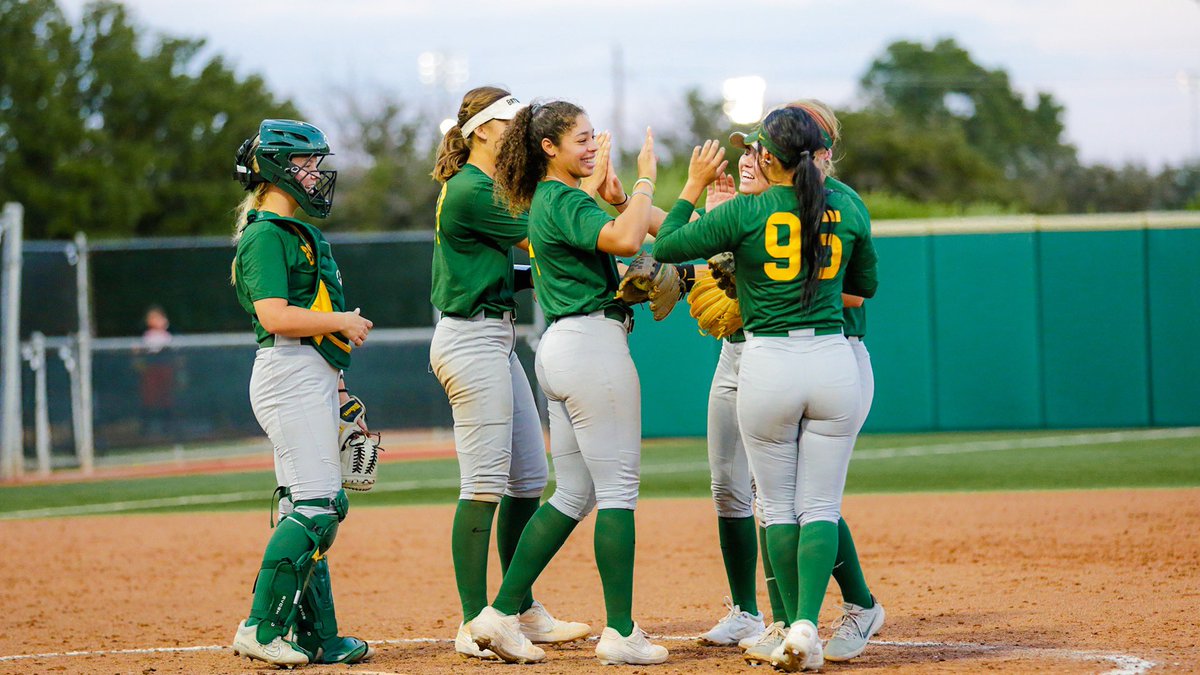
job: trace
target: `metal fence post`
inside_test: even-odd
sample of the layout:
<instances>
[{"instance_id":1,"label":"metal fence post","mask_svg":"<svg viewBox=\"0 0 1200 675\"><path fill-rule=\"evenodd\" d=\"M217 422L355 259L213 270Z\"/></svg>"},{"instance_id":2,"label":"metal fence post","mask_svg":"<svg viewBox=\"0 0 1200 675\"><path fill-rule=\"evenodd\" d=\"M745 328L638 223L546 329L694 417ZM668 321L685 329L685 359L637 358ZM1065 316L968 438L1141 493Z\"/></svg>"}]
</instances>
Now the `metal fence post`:
<instances>
[{"instance_id":1,"label":"metal fence post","mask_svg":"<svg viewBox=\"0 0 1200 675\"><path fill-rule=\"evenodd\" d=\"M34 372L35 388L35 440L38 474L44 476L51 474L51 435L48 412L46 348L45 335L39 331L32 333L25 356Z\"/></svg>"},{"instance_id":2,"label":"metal fence post","mask_svg":"<svg viewBox=\"0 0 1200 675\"><path fill-rule=\"evenodd\" d=\"M79 421L79 433L76 438L76 450L82 472L86 475L92 473L94 466L94 455L92 359L92 346L93 332L91 316L89 263L90 255L86 233L80 232L75 235L78 326L77 366L79 370L79 403L81 407Z\"/></svg>"},{"instance_id":3,"label":"metal fence post","mask_svg":"<svg viewBox=\"0 0 1200 675\"><path fill-rule=\"evenodd\" d=\"M20 317L23 228L23 207L17 203L6 203L0 221L0 229L3 233L3 287L4 293L2 327L3 359L3 412L0 439L0 478L8 479L18 477L23 473L23 463L21 397Z\"/></svg>"}]
</instances>

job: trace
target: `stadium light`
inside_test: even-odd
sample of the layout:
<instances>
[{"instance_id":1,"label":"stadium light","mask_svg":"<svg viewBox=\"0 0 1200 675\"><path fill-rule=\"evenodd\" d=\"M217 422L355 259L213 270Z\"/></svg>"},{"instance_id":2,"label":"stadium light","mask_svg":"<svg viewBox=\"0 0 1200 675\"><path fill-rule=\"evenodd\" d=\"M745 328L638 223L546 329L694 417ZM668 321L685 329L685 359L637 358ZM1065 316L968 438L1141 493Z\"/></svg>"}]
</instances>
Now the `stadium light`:
<instances>
[{"instance_id":1,"label":"stadium light","mask_svg":"<svg viewBox=\"0 0 1200 675\"><path fill-rule=\"evenodd\" d=\"M761 119L763 112L763 105L766 86L765 80L759 76L747 76L726 79L723 84L723 96L725 101L723 109L726 114L734 124L744 125L756 123Z\"/></svg>"},{"instance_id":2,"label":"stadium light","mask_svg":"<svg viewBox=\"0 0 1200 675\"><path fill-rule=\"evenodd\" d=\"M435 51L426 51L419 54L417 61L418 78L423 85L435 86L449 92L459 91L469 79L469 64L468 59L465 55Z\"/></svg>"},{"instance_id":3,"label":"stadium light","mask_svg":"<svg viewBox=\"0 0 1200 675\"><path fill-rule=\"evenodd\" d=\"M440 133L444 136L449 130L457 124L456 120L451 118L445 118L439 125L439 129Z\"/></svg>"}]
</instances>

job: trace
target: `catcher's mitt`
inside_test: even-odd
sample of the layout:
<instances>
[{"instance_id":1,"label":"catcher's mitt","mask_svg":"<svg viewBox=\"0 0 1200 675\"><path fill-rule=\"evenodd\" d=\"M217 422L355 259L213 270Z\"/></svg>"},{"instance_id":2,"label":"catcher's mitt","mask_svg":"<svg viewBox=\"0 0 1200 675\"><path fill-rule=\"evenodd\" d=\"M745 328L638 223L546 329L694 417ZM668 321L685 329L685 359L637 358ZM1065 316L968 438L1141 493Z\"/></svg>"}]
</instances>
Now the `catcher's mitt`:
<instances>
[{"instance_id":1,"label":"catcher's mitt","mask_svg":"<svg viewBox=\"0 0 1200 675\"><path fill-rule=\"evenodd\" d=\"M718 339L722 339L732 334L742 327L742 319L739 305L737 300L728 296L719 286L712 274L700 274L688 297L691 316L697 319L701 333L710 335Z\"/></svg>"},{"instance_id":2,"label":"catcher's mitt","mask_svg":"<svg viewBox=\"0 0 1200 675\"><path fill-rule=\"evenodd\" d=\"M379 433L365 433L358 424L359 419L365 420L365 408L360 399L352 395L349 401L341 406L339 417L339 449L343 488L358 491L369 491L376 483L376 472L381 438Z\"/></svg>"},{"instance_id":3,"label":"catcher's mitt","mask_svg":"<svg viewBox=\"0 0 1200 675\"><path fill-rule=\"evenodd\" d=\"M718 286L731 298L737 299L737 294L735 282L735 273L736 267L733 253L725 252L712 257L708 261L710 271Z\"/></svg>"},{"instance_id":4,"label":"catcher's mitt","mask_svg":"<svg viewBox=\"0 0 1200 675\"><path fill-rule=\"evenodd\" d=\"M626 271L620 282L615 296L627 304L632 305L648 301L655 320L661 321L668 316L684 292L684 283L674 265L660 263L649 255L642 253L637 256Z\"/></svg>"}]
</instances>

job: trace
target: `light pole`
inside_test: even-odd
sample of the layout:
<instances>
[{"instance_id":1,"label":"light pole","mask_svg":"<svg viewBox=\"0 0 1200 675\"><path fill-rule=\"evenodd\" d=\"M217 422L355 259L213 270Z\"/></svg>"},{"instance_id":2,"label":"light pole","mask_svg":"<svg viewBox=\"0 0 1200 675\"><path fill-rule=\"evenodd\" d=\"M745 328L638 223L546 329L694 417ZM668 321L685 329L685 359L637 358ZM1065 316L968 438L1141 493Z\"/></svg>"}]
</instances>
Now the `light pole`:
<instances>
[{"instance_id":1,"label":"light pole","mask_svg":"<svg viewBox=\"0 0 1200 675\"><path fill-rule=\"evenodd\" d=\"M1177 75L1177 80L1181 88L1189 94L1189 112L1191 131L1191 157L1193 161L1200 162L1200 74L1190 71L1181 70Z\"/></svg>"}]
</instances>

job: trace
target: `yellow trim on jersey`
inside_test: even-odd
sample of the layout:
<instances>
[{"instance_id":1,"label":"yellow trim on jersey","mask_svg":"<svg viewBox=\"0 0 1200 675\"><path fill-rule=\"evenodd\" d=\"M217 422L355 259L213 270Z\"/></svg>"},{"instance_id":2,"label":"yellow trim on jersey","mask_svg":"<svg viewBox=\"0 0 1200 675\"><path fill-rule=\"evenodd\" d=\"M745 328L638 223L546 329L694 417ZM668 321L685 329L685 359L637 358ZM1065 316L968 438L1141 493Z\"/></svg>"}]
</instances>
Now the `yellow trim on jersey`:
<instances>
[{"instance_id":1,"label":"yellow trim on jersey","mask_svg":"<svg viewBox=\"0 0 1200 675\"><path fill-rule=\"evenodd\" d=\"M440 218L444 201L448 188L448 182L443 184L436 203L435 218L435 245L440 245Z\"/></svg>"},{"instance_id":2,"label":"yellow trim on jersey","mask_svg":"<svg viewBox=\"0 0 1200 675\"><path fill-rule=\"evenodd\" d=\"M319 280L317 293L312 304L309 309L313 311L330 313L333 312L333 305L327 288L323 280ZM313 340L315 344L320 345L326 337L336 346L343 351L348 353L351 352L352 347L348 344L338 339L331 333L313 336Z\"/></svg>"}]
</instances>

